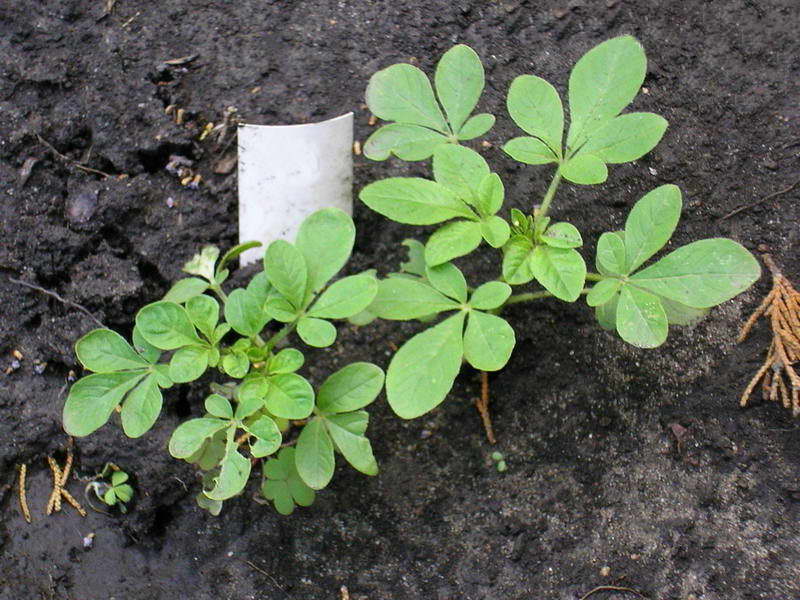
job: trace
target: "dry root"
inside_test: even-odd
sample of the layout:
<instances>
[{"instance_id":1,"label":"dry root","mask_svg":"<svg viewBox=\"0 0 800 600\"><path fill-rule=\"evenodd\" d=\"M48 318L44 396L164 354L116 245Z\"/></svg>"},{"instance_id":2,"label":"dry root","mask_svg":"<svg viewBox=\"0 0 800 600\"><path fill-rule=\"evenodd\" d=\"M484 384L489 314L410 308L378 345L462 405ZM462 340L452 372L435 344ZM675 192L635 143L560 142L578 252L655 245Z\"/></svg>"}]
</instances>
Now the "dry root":
<instances>
[{"instance_id":1,"label":"dry root","mask_svg":"<svg viewBox=\"0 0 800 600\"><path fill-rule=\"evenodd\" d=\"M740 342L745 339L760 316L769 317L773 336L765 361L751 380L741 397L740 403L742 407L747 405L754 390L760 381L762 390L762 396L765 400L780 401L786 409L790 409L795 417L800 416L800 378L792 365L800 361L800 294L780 272L770 256L765 254L763 260L773 274L773 288L743 327L736 342Z\"/></svg>"}]
</instances>

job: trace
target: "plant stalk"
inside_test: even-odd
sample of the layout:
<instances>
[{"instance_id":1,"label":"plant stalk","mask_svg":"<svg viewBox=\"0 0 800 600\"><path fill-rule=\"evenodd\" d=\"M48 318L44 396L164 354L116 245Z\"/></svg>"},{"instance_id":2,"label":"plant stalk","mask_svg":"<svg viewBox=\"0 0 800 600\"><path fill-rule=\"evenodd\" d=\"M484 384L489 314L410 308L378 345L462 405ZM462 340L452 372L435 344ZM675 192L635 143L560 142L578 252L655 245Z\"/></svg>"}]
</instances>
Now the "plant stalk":
<instances>
[{"instance_id":1,"label":"plant stalk","mask_svg":"<svg viewBox=\"0 0 800 600\"><path fill-rule=\"evenodd\" d=\"M503 306L504 307L514 304L532 301L545 298L554 297L554 295L547 291L541 291L537 292L531 292L512 295L507 299ZM589 294L590 288L585 288L581 291L581 295Z\"/></svg>"},{"instance_id":2,"label":"plant stalk","mask_svg":"<svg viewBox=\"0 0 800 600\"><path fill-rule=\"evenodd\" d=\"M296 326L296 322L288 323L276 333L266 342L266 347L270 352L277 344L279 342L287 336L294 330Z\"/></svg>"},{"instance_id":3,"label":"plant stalk","mask_svg":"<svg viewBox=\"0 0 800 600\"><path fill-rule=\"evenodd\" d=\"M553 199L560 183L562 177L559 166L549 186L539 209L535 212L537 220L546 217Z\"/></svg>"}]
</instances>

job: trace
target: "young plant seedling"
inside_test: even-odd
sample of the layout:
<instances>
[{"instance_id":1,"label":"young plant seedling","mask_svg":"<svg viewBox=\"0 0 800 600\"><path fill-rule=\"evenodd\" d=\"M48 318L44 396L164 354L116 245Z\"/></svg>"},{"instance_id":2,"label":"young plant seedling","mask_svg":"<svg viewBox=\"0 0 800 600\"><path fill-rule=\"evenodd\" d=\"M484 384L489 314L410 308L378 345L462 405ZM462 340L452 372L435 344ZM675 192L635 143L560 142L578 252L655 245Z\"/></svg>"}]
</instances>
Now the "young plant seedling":
<instances>
[{"instance_id":1,"label":"young plant seedling","mask_svg":"<svg viewBox=\"0 0 800 600\"><path fill-rule=\"evenodd\" d=\"M127 511L126 504L132 500L134 492L132 486L128 483L129 479L129 475L112 463L107 463L101 472L95 477L95 481L91 481L86 487L85 493L91 490L103 503L110 507L117 506L124 515Z\"/></svg>"}]
</instances>

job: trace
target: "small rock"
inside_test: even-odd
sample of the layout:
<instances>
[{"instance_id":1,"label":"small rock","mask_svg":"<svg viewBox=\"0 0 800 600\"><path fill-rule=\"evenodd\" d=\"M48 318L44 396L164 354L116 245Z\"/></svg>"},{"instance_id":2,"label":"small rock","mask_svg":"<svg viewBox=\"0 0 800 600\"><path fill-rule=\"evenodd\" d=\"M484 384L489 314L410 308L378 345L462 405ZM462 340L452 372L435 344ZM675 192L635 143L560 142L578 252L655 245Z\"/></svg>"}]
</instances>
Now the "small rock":
<instances>
[{"instance_id":1,"label":"small rock","mask_svg":"<svg viewBox=\"0 0 800 600\"><path fill-rule=\"evenodd\" d=\"M606 566L605 566L600 569L600 575L603 577L607 577L609 576L611 571L610 567Z\"/></svg>"},{"instance_id":2,"label":"small rock","mask_svg":"<svg viewBox=\"0 0 800 600\"><path fill-rule=\"evenodd\" d=\"M98 190L82 190L70 195L67 200L66 213L66 219L73 223L84 223L90 220L94 214L97 206L98 194Z\"/></svg>"}]
</instances>

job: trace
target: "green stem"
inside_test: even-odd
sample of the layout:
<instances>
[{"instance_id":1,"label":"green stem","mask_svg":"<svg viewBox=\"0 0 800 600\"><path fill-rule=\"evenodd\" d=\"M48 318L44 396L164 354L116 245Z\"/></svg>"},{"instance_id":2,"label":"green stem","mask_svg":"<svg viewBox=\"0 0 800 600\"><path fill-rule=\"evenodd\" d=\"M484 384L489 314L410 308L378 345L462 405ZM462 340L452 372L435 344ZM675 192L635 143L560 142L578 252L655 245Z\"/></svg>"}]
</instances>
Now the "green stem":
<instances>
[{"instance_id":1,"label":"green stem","mask_svg":"<svg viewBox=\"0 0 800 600\"><path fill-rule=\"evenodd\" d=\"M223 303L227 303L228 298L227 296L219 284L214 283L210 285L210 289L218 296Z\"/></svg>"},{"instance_id":2,"label":"green stem","mask_svg":"<svg viewBox=\"0 0 800 600\"><path fill-rule=\"evenodd\" d=\"M503 306L503 307L519 303L527 302L539 299L554 297L554 294L547 291L542 291L538 292L531 292L512 295L507 299ZM590 290L589 288L584 288L581 292L582 295L588 294Z\"/></svg>"},{"instance_id":3,"label":"green stem","mask_svg":"<svg viewBox=\"0 0 800 600\"><path fill-rule=\"evenodd\" d=\"M270 352L276 345L279 342L287 336L294 330L296 326L296 322L288 323L276 333L266 342L266 347Z\"/></svg>"},{"instance_id":4,"label":"green stem","mask_svg":"<svg viewBox=\"0 0 800 600\"><path fill-rule=\"evenodd\" d=\"M591 272L587 272L586 275L585 279L588 281L601 281L605 279L607 279L608 278L600 274Z\"/></svg>"},{"instance_id":5,"label":"green stem","mask_svg":"<svg viewBox=\"0 0 800 600\"><path fill-rule=\"evenodd\" d=\"M550 184L540 207L535 213L537 219L541 219L547 216L550 206L560 183L562 177L559 166Z\"/></svg>"}]
</instances>

